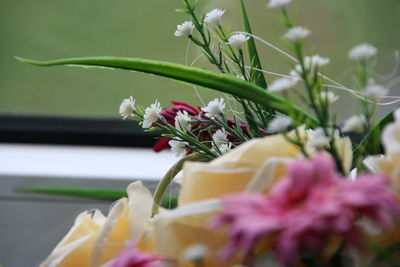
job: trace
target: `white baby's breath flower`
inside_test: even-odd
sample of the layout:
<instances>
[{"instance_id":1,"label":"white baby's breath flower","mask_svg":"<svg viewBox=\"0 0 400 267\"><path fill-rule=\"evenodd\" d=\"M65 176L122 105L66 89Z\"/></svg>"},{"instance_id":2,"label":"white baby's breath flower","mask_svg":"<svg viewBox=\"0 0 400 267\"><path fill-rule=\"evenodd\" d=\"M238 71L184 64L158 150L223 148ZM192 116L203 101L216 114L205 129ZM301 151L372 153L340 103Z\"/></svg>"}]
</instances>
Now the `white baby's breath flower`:
<instances>
[{"instance_id":1,"label":"white baby's breath flower","mask_svg":"<svg viewBox=\"0 0 400 267\"><path fill-rule=\"evenodd\" d=\"M238 74L237 76L236 74L236 78L243 80L245 80L245 78L242 74Z\"/></svg>"},{"instance_id":2,"label":"white baby's breath flower","mask_svg":"<svg viewBox=\"0 0 400 267\"><path fill-rule=\"evenodd\" d=\"M192 21L186 21L179 25L178 25L176 30L174 34L177 37L187 37L191 35L192 34L195 27L195 26Z\"/></svg>"},{"instance_id":3,"label":"white baby's breath flower","mask_svg":"<svg viewBox=\"0 0 400 267\"><path fill-rule=\"evenodd\" d=\"M320 149L329 148L330 146L330 138L326 136L324 131L322 128L318 128L311 132L311 133L308 140L306 145L309 147L316 149Z\"/></svg>"},{"instance_id":4,"label":"white baby's breath flower","mask_svg":"<svg viewBox=\"0 0 400 267\"><path fill-rule=\"evenodd\" d=\"M218 150L223 154L224 154L230 151L232 146L232 143L224 143L226 144L221 144L223 145L218 146Z\"/></svg>"},{"instance_id":5,"label":"white baby's breath flower","mask_svg":"<svg viewBox=\"0 0 400 267\"><path fill-rule=\"evenodd\" d=\"M248 41L249 39L249 37L244 34L240 33L236 34L234 34L230 36L228 40L228 44L239 50L242 49L243 49L244 43Z\"/></svg>"},{"instance_id":6,"label":"white baby's breath flower","mask_svg":"<svg viewBox=\"0 0 400 267\"><path fill-rule=\"evenodd\" d=\"M219 99L217 98L211 101L210 101L206 107L202 107L201 110L206 113L205 114L207 117L212 118L216 116L220 115L224 113L225 106L224 99L222 98Z\"/></svg>"},{"instance_id":7,"label":"white baby's breath flower","mask_svg":"<svg viewBox=\"0 0 400 267\"><path fill-rule=\"evenodd\" d=\"M308 29L302 26L298 26L290 29L284 34L284 38L293 43L297 43L309 36L311 33L312 32Z\"/></svg>"},{"instance_id":8,"label":"white baby's breath flower","mask_svg":"<svg viewBox=\"0 0 400 267\"><path fill-rule=\"evenodd\" d=\"M191 127L190 120L191 122L191 118L188 114L187 111L178 111L175 118L175 128L179 130L180 131L189 131Z\"/></svg>"},{"instance_id":9,"label":"white baby's breath flower","mask_svg":"<svg viewBox=\"0 0 400 267\"><path fill-rule=\"evenodd\" d=\"M352 132L360 134L364 132L364 128L366 121L366 119L364 115L354 115L345 120L345 121L342 128L343 133Z\"/></svg>"},{"instance_id":10,"label":"white baby's breath flower","mask_svg":"<svg viewBox=\"0 0 400 267\"><path fill-rule=\"evenodd\" d=\"M218 147L229 142L226 131L223 129L221 130L217 130L212 136L213 143Z\"/></svg>"},{"instance_id":11,"label":"white baby's breath flower","mask_svg":"<svg viewBox=\"0 0 400 267\"><path fill-rule=\"evenodd\" d=\"M225 12L226 11L218 8L216 8L207 13L205 16L204 22L205 22L212 25L216 27L220 26L222 22L221 23L221 18Z\"/></svg>"},{"instance_id":12,"label":"white baby's breath flower","mask_svg":"<svg viewBox=\"0 0 400 267\"><path fill-rule=\"evenodd\" d=\"M270 0L267 6L270 8L283 8L287 6L288 4L292 2L292 0Z\"/></svg>"},{"instance_id":13,"label":"white baby's breath flower","mask_svg":"<svg viewBox=\"0 0 400 267\"><path fill-rule=\"evenodd\" d=\"M161 105L158 101L157 99L156 102L145 109L145 113L143 117L144 118L142 126L144 128L150 128L154 122L155 122L160 118L160 114L162 110Z\"/></svg>"},{"instance_id":14,"label":"white baby's breath flower","mask_svg":"<svg viewBox=\"0 0 400 267\"><path fill-rule=\"evenodd\" d=\"M268 131L275 133L278 133L287 131L288 129L292 124L292 120L290 117L284 116L279 116L275 118L269 123Z\"/></svg>"},{"instance_id":15,"label":"white baby's breath flower","mask_svg":"<svg viewBox=\"0 0 400 267\"><path fill-rule=\"evenodd\" d=\"M297 84L298 80L297 78L283 78L275 80L269 85L268 90L271 92L275 92L275 93L284 91L293 87Z\"/></svg>"},{"instance_id":16,"label":"white baby's breath flower","mask_svg":"<svg viewBox=\"0 0 400 267\"><path fill-rule=\"evenodd\" d=\"M382 97L388 95L390 90L380 85L375 84L373 81L370 81L367 87L361 92L363 96L370 100L374 102L379 102Z\"/></svg>"},{"instance_id":17,"label":"white baby's breath flower","mask_svg":"<svg viewBox=\"0 0 400 267\"><path fill-rule=\"evenodd\" d=\"M170 145L172 153L177 157L184 157L186 154L186 147L187 143L185 142L175 140L171 140L167 143Z\"/></svg>"},{"instance_id":18,"label":"white baby's breath flower","mask_svg":"<svg viewBox=\"0 0 400 267\"><path fill-rule=\"evenodd\" d=\"M189 246L184 250L183 254L183 258L187 261L192 262L200 262L204 260L208 255L209 253L208 249L205 245L201 244L194 244Z\"/></svg>"},{"instance_id":19,"label":"white baby's breath flower","mask_svg":"<svg viewBox=\"0 0 400 267\"><path fill-rule=\"evenodd\" d=\"M363 43L351 49L348 55L350 59L358 61L364 61L376 55L378 51L377 48L367 43Z\"/></svg>"},{"instance_id":20,"label":"white baby's breath flower","mask_svg":"<svg viewBox=\"0 0 400 267\"><path fill-rule=\"evenodd\" d=\"M320 68L325 66L326 65L330 63L330 59L329 58L321 57L321 56L317 54L317 55L312 56L311 59L308 60L312 62L308 64L311 64L316 67Z\"/></svg>"},{"instance_id":21,"label":"white baby's breath flower","mask_svg":"<svg viewBox=\"0 0 400 267\"><path fill-rule=\"evenodd\" d=\"M124 120L128 118L129 117L134 117L134 111L136 110L135 105L135 100L131 95L130 98L124 99L121 104L119 108L119 112L122 117Z\"/></svg>"},{"instance_id":22,"label":"white baby's breath flower","mask_svg":"<svg viewBox=\"0 0 400 267\"><path fill-rule=\"evenodd\" d=\"M324 91L322 92L321 93L321 98L324 102L325 103L329 105L330 105L337 101L339 97L340 96L337 96L334 92L330 91Z\"/></svg>"},{"instance_id":23,"label":"white baby's breath flower","mask_svg":"<svg viewBox=\"0 0 400 267\"><path fill-rule=\"evenodd\" d=\"M320 55L315 55L313 56L306 56L304 59L304 66L307 72L310 73L314 73L318 67L318 69L319 69L330 63L330 59L328 58L321 57ZM302 68L300 64L297 64L294 69L295 70L290 71L290 75L293 77L300 79L302 78L301 76L302 72Z\"/></svg>"}]
</instances>

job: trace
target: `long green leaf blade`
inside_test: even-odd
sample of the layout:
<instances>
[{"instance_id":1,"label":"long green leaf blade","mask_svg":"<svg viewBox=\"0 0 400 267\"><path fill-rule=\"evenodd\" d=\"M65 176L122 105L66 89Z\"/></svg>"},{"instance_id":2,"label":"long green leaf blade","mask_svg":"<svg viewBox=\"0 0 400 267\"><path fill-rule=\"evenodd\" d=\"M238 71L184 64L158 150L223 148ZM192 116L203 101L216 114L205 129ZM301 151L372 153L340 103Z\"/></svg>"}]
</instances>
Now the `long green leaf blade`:
<instances>
[{"instance_id":1,"label":"long green leaf blade","mask_svg":"<svg viewBox=\"0 0 400 267\"><path fill-rule=\"evenodd\" d=\"M255 42L253 37L251 37L247 42L248 53L252 68L262 70L262 66L259 57ZM245 5L244 0L240 0L241 4L241 11L242 15L243 25L245 32L252 34L251 24L250 23L247 13ZM262 72L255 70L255 80L257 85L263 88L267 88L267 83L264 76Z\"/></svg>"},{"instance_id":2,"label":"long green leaf blade","mask_svg":"<svg viewBox=\"0 0 400 267\"><path fill-rule=\"evenodd\" d=\"M68 187L33 187L29 188L20 188L13 190L18 193L33 194L40 194L62 196L67 196L85 198L98 200L115 201L119 199L127 197L127 194L125 190L119 190L97 189L82 188ZM164 196L161 202L161 206L168 209L172 209L177 207L177 198L175 197Z\"/></svg>"},{"instance_id":3,"label":"long green leaf blade","mask_svg":"<svg viewBox=\"0 0 400 267\"><path fill-rule=\"evenodd\" d=\"M309 126L317 126L317 120L302 109L290 103L286 100L274 94L268 92L264 89L256 85L226 74L220 74L198 68L167 62L133 58L103 57L92 57L63 59L51 61L35 61L16 57L19 61L38 66L48 66L67 65L93 67L100 67L129 70L158 75L205 88L215 90L233 95L259 104L263 106L267 109L273 109L285 114L295 114L294 120L299 123L303 123Z\"/></svg>"},{"instance_id":4,"label":"long green leaf blade","mask_svg":"<svg viewBox=\"0 0 400 267\"><path fill-rule=\"evenodd\" d=\"M102 200L109 200L113 201L122 198L127 197L127 194L125 190L119 190L97 189L78 188L70 187L33 187L31 188L19 188L14 190L18 193L30 193L39 194L58 195L80 197Z\"/></svg>"}]
</instances>

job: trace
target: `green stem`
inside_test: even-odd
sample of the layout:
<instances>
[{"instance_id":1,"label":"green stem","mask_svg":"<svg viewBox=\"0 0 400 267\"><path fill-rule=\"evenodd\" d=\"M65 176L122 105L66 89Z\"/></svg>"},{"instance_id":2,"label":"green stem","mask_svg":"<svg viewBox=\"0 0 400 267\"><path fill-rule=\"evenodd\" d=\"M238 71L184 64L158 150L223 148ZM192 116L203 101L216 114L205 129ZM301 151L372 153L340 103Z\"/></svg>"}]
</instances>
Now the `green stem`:
<instances>
[{"instance_id":1,"label":"green stem","mask_svg":"<svg viewBox=\"0 0 400 267\"><path fill-rule=\"evenodd\" d=\"M152 216L153 216L158 213L159 207L165 192L172 181L177 174L181 171L183 166L185 162L190 161L208 162L211 159L205 158L197 154L191 154L181 159L171 167L161 180L156 189L154 195L154 203L152 209Z\"/></svg>"}]
</instances>

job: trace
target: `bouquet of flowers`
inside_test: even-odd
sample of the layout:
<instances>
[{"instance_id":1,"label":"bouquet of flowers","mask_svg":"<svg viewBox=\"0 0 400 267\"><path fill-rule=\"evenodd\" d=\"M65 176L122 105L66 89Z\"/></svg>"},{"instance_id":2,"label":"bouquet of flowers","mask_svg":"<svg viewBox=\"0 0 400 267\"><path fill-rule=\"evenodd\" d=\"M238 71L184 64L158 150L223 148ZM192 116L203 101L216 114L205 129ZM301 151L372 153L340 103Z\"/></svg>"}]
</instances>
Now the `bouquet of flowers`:
<instances>
[{"instance_id":1,"label":"bouquet of flowers","mask_svg":"<svg viewBox=\"0 0 400 267\"><path fill-rule=\"evenodd\" d=\"M176 27L175 36L187 39L201 49L202 55L221 72L218 73L191 66L134 58L101 57L64 59L44 62L33 61L19 58L20 61L39 66L69 65L114 68L154 74L192 85L225 93L224 97L214 99L204 106L194 107L183 102L173 101L173 107L163 108L158 101L146 108L136 104L133 96L122 101L119 111L123 119L137 121L146 131L159 131L161 135L154 148L155 152L168 148L180 159L161 180L154 195L139 182L132 183L127 189L128 197L116 201L107 216L98 211L85 211L77 217L71 229L40 266L87 266L136 267L191 266L205 267L222 266L400 266L400 110L394 110L380 120L376 117L378 106L398 103L400 98L389 95L389 90L374 80L374 65L377 49L368 43L360 44L349 51L348 56L354 63L354 84L349 88L324 74L324 66L330 63L330 59L318 55L306 56L304 45L312 30L295 23L289 14L289 5L293 0L270 0L266 6L280 13L287 31L283 35L291 52L286 52L253 34L244 0L240 0L244 31L227 32L223 22L224 9L214 9L204 14L197 12L196 3L190 0L184 0L184 9L177 10L190 18ZM264 70L256 48L256 41L268 46L282 54L292 62L292 71L287 74L272 73ZM339 98L334 90L340 90L352 95L362 111L339 123L332 107ZM162 197L177 174L182 171L182 176L174 181L181 185L177 208L170 210L160 207ZM280 77L267 84L265 74Z\"/></svg>"}]
</instances>

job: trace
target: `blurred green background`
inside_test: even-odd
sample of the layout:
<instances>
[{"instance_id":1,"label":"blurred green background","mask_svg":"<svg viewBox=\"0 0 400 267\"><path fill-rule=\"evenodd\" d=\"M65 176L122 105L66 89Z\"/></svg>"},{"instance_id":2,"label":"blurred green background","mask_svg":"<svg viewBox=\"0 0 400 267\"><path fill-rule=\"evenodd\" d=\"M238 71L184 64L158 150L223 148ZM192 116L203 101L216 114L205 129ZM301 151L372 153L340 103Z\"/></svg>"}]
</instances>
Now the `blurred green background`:
<instances>
[{"instance_id":1,"label":"blurred green background","mask_svg":"<svg viewBox=\"0 0 400 267\"><path fill-rule=\"evenodd\" d=\"M107 117L118 116L118 108L122 99L130 95L134 96L140 104L147 105L159 99L165 107L170 100L185 101L195 105L201 104L193 88L165 79L131 72L60 67L54 68L39 68L19 63L12 57L16 55L34 59L44 60L66 57L89 56L120 56L150 58L185 63L187 40L173 36L176 25L187 19L186 15L174 12L174 9L184 7L181 0L8 0L2 0L0 4L0 114L34 114ZM332 63L326 68L326 74L350 86L348 73L352 70L353 64L347 58L347 53L350 48L366 40L379 48L378 70L383 74L392 70L394 63L393 52L400 49L400 0L295 0L290 7L290 12L299 24L308 26L314 32L306 47L310 53L317 53L332 58ZM285 49L285 44L281 37L285 30L280 23L277 11L265 9L266 0L247 0L249 14L252 21L255 34ZM227 9L223 24L233 30L241 29L238 0L218 0L208 1L202 0L198 11L207 11L215 7ZM289 69L287 59L258 43L264 68L271 71L287 73ZM200 91L201 96L206 101L219 94ZM189 63L200 53L192 47L189 54ZM208 67L206 61L200 61L197 66ZM392 89L392 94L398 95L398 89ZM347 99L341 104L346 105L352 102ZM268 82L274 78L267 76Z\"/></svg>"}]
</instances>

